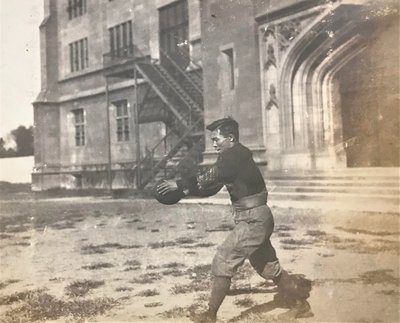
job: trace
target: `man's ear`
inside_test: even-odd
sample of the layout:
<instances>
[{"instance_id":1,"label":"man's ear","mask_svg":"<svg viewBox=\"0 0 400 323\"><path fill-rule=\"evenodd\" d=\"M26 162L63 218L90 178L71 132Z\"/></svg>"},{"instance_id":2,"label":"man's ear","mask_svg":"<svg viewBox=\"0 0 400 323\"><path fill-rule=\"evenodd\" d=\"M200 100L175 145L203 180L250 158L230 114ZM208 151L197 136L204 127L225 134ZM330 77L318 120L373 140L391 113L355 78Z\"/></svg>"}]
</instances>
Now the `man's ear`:
<instances>
[{"instance_id":1,"label":"man's ear","mask_svg":"<svg viewBox=\"0 0 400 323\"><path fill-rule=\"evenodd\" d=\"M227 137L229 137L229 141L232 142L236 141L235 140L235 138L232 134L228 134L230 135Z\"/></svg>"}]
</instances>

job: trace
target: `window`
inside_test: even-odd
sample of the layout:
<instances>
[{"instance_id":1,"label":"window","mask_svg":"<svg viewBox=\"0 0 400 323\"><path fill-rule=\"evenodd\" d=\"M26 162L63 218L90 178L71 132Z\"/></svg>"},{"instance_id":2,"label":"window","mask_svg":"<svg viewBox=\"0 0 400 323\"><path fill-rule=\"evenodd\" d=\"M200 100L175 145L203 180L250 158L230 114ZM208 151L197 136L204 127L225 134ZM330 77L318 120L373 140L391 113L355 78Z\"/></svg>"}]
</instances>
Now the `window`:
<instances>
[{"instance_id":1,"label":"window","mask_svg":"<svg viewBox=\"0 0 400 323\"><path fill-rule=\"evenodd\" d=\"M68 0L68 5L67 9L68 15L69 20L70 20L79 16L81 16L87 12L87 0Z\"/></svg>"},{"instance_id":2,"label":"window","mask_svg":"<svg viewBox=\"0 0 400 323\"><path fill-rule=\"evenodd\" d=\"M69 44L70 67L70 72L74 72L85 69L85 68L89 67L88 43L88 38L85 38Z\"/></svg>"},{"instance_id":3,"label":"window","mask_svg":"<svg viewBox=\"0 0 400 323\"><path fill-rule=\"evenodd\" d=\"M75 136L75 145L78 146L84 146L85 144L85 129L84 110L82 109L77 109L72 111L74 115Z\"/></svg>"},{"instance_id":4,"label":"window","mask_svg":"<svg viewBox=\"0 0 400 323\"><path fill-rule=\"evenodd\" d=\"M110 50L113 56L125 57L133 53L132 32L132 21L128 21L111 28L109 28L110 46Z\"/></svg>"},{"instance_id":5,"label":"window","mask_svg":"<svg viewBox=\"0 0 400 323\"><path fill-rule=\"evenodd\" d=\"M188 8L186 0L182 0L173 3L163 8L159 9L160 39L160 45L161 49L170 54L180 51L187 51L187 55L189 50L188 43Z\"/></svg>"},{"instance_id":6,"label":"window","mask_svg":"<svg viewBox=\"0 0 400 323\"><path fill-rule=\"evenodd\" d=\"M117 134L117 139L119 142L122 141L128 141L129 139L129 121L128 104L127 100L123 100L112 103L116 106L116 112Z\"/></svg>"},{"instance_id":7,"label":"window","mask_svg":"<svg viewBox=\"0 0 400 323\"><path fill-rule=\"evenodd\" d=\"M235 88L235 78L234 67L235 69L234 62L234 53L232 48L230 48L222 51L223 54L226 62L224 70L228 77L229 83L229 89L232 90Z\"/></svg>"}]
</instances>

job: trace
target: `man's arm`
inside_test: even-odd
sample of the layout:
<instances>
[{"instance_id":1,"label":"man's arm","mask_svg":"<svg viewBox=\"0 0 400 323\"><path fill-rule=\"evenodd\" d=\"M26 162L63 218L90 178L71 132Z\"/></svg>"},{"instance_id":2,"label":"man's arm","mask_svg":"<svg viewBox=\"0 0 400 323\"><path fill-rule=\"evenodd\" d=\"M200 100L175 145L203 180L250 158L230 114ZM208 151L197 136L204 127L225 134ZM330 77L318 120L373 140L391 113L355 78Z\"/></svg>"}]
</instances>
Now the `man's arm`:
<instances>
[{"instance_id":1,"label":"man's arm","mask_svg":"<svg viewBox=\"0 0 400 323\"><path fill-rule=\"evenodd\" d=\"M225 184L219 180L217 172L215 166L207 167L207 168L195 176L177 181L178 186L182 189L189 189L189 195L203 197L208 197L217 194Z\"/></svg>"},{"instance_id":2,"label":"man's arm","mask_svg":"<svg viewBox=\"0 0 400 323\"><path fill-rule=\"evenodd\" d=\"M234 182L239 173L244 166L243 160L245 156L238 154L233 150L232 150L220 156L219 157L214 165L206 168L196 176L196 186L199 191L203 191L208 190L217 186L221 189L223 185Z\"/></svg>"},{"instance_id":3,"label":"man's arm","mask_svg":"<svg viewBox=\"0 0 400 323\"><path fill-rule=\"evenodd\" d=\"M178 187L177 182L176 182L173 180L163 180L157 187L157 192L163 195L167 194L167 193L179 190L181 190L183 195L186 196L189 194L189 189L187 188L181 189L183 188Z\"/></svg>"},{"instance_id":4,"label":"man's arm","mask_svg":"<svg viewBox=\"0 0 400 323\"><path fill-rule=\"evenodd\" d=\"M171 191L181 190L186 196L189 195L202 197L206 197L214 195L219 192L222 187L227 183L230 183L234 181L243 166L244 155L243 156L232 151L232 152L219 157L214 165L206 167L195 176L183 178L175 182L171 181L165 181L160 186L159 192L165 194Z\"/></svg>"}]
</instances>

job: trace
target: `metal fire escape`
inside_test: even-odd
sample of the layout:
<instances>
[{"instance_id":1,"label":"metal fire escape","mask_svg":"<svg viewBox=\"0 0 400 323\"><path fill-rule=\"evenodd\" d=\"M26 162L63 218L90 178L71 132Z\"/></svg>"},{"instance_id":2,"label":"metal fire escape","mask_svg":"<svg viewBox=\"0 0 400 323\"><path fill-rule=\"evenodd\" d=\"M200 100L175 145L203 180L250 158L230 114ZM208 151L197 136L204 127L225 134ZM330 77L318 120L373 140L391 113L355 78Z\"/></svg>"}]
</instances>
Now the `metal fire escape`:
<instances>
[{"instance_id":1,"label":"metal fire escape","mask_svg":"<svg viewBox=\"0 0 400 323\"><path fill-rule=\"evenodd\" d=\"M201 69L197 66L182 51L176 55L170 55L160 50L160 59L153 59L149 56L143 55L136 46L134 45L104 55L104 69L108 90L109 78L116 78L135 79L135 94L136 100L135 109L136 148L137 147L136 163L130 171L136 177L136 187L143 190L146 185L156 180L158 175L163 171L163 176L174 176L168 172L178 169L183 173L193 171L193 165L200 161L201 153L204 148L204 134L203 95ZM140 141L139 124L160 121L166 125L166 134L151 148L147 150L143 157L140 153ZM167 140L171 145L162 157L155 157L156 150L166 146ZM194 66L193 70L188 72L188 66ZM111 166L109 166L109 178L111 178Z\"/></svg>"}]
</instances>

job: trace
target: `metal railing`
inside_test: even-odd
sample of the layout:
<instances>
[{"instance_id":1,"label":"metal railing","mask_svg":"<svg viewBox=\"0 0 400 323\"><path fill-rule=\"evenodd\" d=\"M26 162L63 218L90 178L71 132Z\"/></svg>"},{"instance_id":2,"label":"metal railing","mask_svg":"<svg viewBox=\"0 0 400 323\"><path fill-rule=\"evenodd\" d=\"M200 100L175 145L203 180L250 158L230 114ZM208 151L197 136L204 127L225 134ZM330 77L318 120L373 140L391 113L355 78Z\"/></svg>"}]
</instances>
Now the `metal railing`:
<instances>
[{"instance_id":1,"label":"metal railing","mask_svg":"<svg viewBox=\"0 0 400 323\"><path fill-rule=\"evenodd\" d=\"M154 158L153 158L155 150L159 145L165 141L166 137L173 133L173 129L170 130L157 144L136 166L135 168L136 172L140 166L145 162L151 165L150 174L144 178L142 176L140 186L139 188L143 188L156 176L163 164L167 162L172 156L174 154L181 148L185 141L192 132L195 127L203 120L199 119L190 126L187 130L184 135L182 135L176 144L169 151L163 158L159 160L154 165Z\"/></svg>"},{"instance_id":2,"label":"metal railing","mask_svg":"<svg viewBox=\"0 0 400 323\"><path fill-rule=\"evenodd\" d=\"M103 54L103 65L105 68L109 67L130 61L143 57L143 55L138 49L136 45L132 44L129 45L125 47L117 48L107 53Z\"/></svg>"},{"instance_id":3,"label":"metal railing","mask_svg":"<svg viewBox=\"0 0 400 323\"><path fill-rule=\"evenodd\" d=\"M180 75L184 77L184 79L190 83L195 90L197 90L198 94L202 95L202 91L199 87L197 83L193 81L193 80L188 74L185 69L176 62L168 53L161 49L160 50L160 57L162 62L167 62L174 67L176 71L178 71Z\"/></svg>"}]
</instances>

